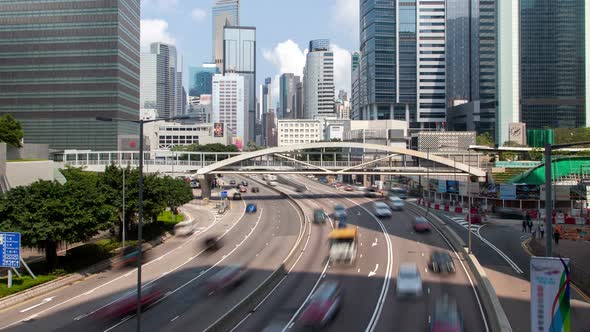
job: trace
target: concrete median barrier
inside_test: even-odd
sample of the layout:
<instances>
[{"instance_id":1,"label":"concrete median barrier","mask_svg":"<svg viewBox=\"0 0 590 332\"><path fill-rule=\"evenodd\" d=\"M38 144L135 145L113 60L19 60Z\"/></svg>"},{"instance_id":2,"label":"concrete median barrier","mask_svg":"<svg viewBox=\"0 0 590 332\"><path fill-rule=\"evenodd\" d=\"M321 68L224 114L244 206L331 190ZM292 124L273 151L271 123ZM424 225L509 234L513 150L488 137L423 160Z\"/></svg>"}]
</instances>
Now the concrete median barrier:
<instances>
[{"instance_id":1,"label":"concrete median barrier","mask_svg":"<svg viewBox=\"0 0 590 332\"><path fill-rule=\"evenodd\" d=\"M430 220L432 225L441 232L455 250L467 264L471 274L475 280L477 292L481 299L484 310L490 327L490 331L495 332L513 332L504 310L488 277L484 269L480 264L476 257L472 254L468 254L464 241L461 238L449 225L434 214L429 214L427 218ZM409 205L414 212L422 214L426 211L422 206L411 203Z\"/></svg>"}]
</instances>

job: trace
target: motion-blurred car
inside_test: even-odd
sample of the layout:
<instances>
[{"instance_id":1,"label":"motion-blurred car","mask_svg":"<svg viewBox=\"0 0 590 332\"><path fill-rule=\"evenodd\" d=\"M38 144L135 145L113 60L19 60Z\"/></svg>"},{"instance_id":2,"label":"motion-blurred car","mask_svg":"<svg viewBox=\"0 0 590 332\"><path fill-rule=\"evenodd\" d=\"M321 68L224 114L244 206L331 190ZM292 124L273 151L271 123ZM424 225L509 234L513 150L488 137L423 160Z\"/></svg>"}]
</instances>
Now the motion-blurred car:
<instances>
[{"instance_id":1,"label":"motion-blurred car","mask_svg":"<svg viewBox=\"0 0 590 332\"><path fill-rule=\"evenodd\" d=\"M306 191L306 187L304 186L298 186L295 188L296 192L301 193L305 192Z\"/></svg>"},{"instance_id":2,"label":"motion-blurred car","mask_svg":"<svg viewBox=\"0 0 590 332\"><path fill-rule=\"evenodd\" d=\"M386 203L382 202L376 202L374 203L374 207L375 215L378 217L384 217L388 218L392 216L392 212L388 205Z\"/></svg>"},{"instance_id":3,"label":"motion-blurred car","mask_svg":"<svg viewBox=\"0 0 590 332\"><path fill-rule=\"evenodd\" d=\"M337 314L341 304L342 298L342 292L339 284L335 281L323 281L309 300L299 318L299 323L304 326L315 327L317 328L326 326Z\"/></svg>"},{"instance_id":4,"label":"motion-blurred car","mask_svg":"<svg viewBox=\"0 0 590 332\"><path fill-rule=\"evenodd\" d=\"M334 209L334 216L336 220L346 219L347 215L346 209L344 206L340 205L336 205Z\"/></svg>"},{"instance_id":5,"label":"motion-blurred car","mask_svg":"<svg viewBox=\"0 0 590 332\"><path fill-rule=\"evenodd\" d=\"M344 190L349 192L354 190L354 188L352 186L348 185L344 187Z\"/></svg>"},{"instance_id":6,"label":"motion-blurred car","mask_svg":"<svg viewBox=\"0 0 590 332\"><path fill-rule=\"evenodd\" d=\"M247 188L244 186L240 186L239 190L241 194L242 193L246 193L247 192Z\"/></svg>"},{"instance_id":7,"label":"motion-blurred car","mask_svg":"<svg viewBox=\"0 0 590 332\"><path fill-rule=\"evenodd\" d=\"M396 291L397 297L412 296L421 296L423 292L422 281L417 265L414 263L401 263L399 271L397 278Z\"/></svg>"},{"instance_id":8,"label":"motion-blurred car","mask_svg":"<svg viewBox=\"0 0 590 332\"><path fill-rule=\"evenodd\" d=\"M393 210L402 211L405 205L405 204L404 200L399 197L395 196L389 196L387 199L387 201L389 205L392 209Z\"/></svg>"},{"instance_id":9,"label":"motion-blurred car","mask_svg":"<svg viewBox=\"0 0 590 332\"><path fill-rule=\"evenodd\" d=\"M463 320L458 308L457 303L445 294L436 301L433 315L430 324L430 332L464 332Z\"/></svg>"},{"instance_id":10,"label":"motion-blurred car","mask_svg":"<svg viewBox=\"0 0 590 332\"><path fill-rule=\"evenodd\" d=\"M246 208L246 212L249 213L255 213L257 210L257 205L253 203L248 203L250 204L247 204Z\"/></svg>"},{"instance_id":11,"label":"motion-blurred car","mask_svg":"<svg viewBox=\"0 0 590 332\"><path fill-rule=\"evenodd\" d=\"M244 180L244 181L241 182L241 184L242 186L247 187L248 186L248 182Z\"/></svg>"},{"instance_id":12,"label":"motion-blurred car","mask_svg":"<svg viewBox=\"0 0 590 332\"><path fill-rule=\"evenodd\" d=\"M327 216L324 210L322 209L315 209L313 215L313 222L316 223L323 223L326 221L327 217Z\"/></svg>"},{"instance_id":13,"label":"motion-blurred car","mask_svg":"<svg viewBox=\"0 0 590 332\"><path fill-rule=\"evenodd\" d=\"M260 191L259 187L252 187L251 190L252 193L259 193Z\"/></svg>"},{"instance_id":14,"label":"motion-blurred car","mask_svg":"<svg viewBox=\"0 0 590 332\"><path fill-rule=\"evenodd\" d=\"M232 185L236 185L236 181L234 180L230 180L229 184Z\"/></svg>"},{"instance_id":15,"label":"motion-blurred car","mask_svg":"<svg viewBox=\"0 0 590 332\"><path fill-rule=\"evenodd\" d=\"M241 200L242 198L241 194L239 192L235 192L237 193L234 193L232 197L234 201L235 200Z\"/></svg>"},{"instance_id":16,"label":"motion-blurred car","mask_svg":"<svg viewBox=\"0 0 590 332\"><path fill-rule=\"evenodd\" d=\"M377 198L382 196L380 192L377 190L373 188L369 188L364 191L364 193L365 197L372 198Z\"/></svg>"},{"instance_id":17,"label":"motion-blurred car","mask_svg":"<svg viewBox=\"0 0 590 332\"><path fill-rule=\"evenodd\" d=\"M122 252L121 257L121 265L124 266L133 266L137 265L137 263L139 256L139 252L136 247L131 246L133 247L125 247Z\"/></svg>"},{"instance_id":18,"label":"motion-blurred car","mask_svg":"<svg viewBox=\"0 0 590 332\"><path fill-rule=\"evenodd\" d=\"M413 222L413 229L417 232L426 232L430 231L430 224L426 218L419 216L415 218Z\"/></svg>"},{"instance_id":19,"label":"motion-blurred car","mask_svg":"<svg viewBox=\"0 0 590 332\"><path fill-rule=\"evenodd\" d=\"M268 181L267 183L269 186L274 187L278 185L278 182L273 180L272 181Z\"/></svg>"},{"instance_id":20,"label":"motion-blurred car","mask_svg":"<svg viewBox=\"0 0 590 332\"><path fill-rule=\"evenodd\" d=\"M430 261L430 265L433 272L437 273L446 272L451 273L455 273L455 267L452 259L448 252L442 251L435 251L431 256Z\"/></svg>"},{"instance_id":21,"label":"motion-blurred car","mask_svg":"<svg viewBox=\"0 0 590 332\"><path fill-rule=\"evenodd\" d=\"M214 292L229 290L238 286L245 280L246 274L247 269L242 265L232 265L223 268L208 279L205 284L206 291L209 293Z\"/></svg>"},{"instance_id":22,"label":"motion-blurred car","mask_svg":"<svg viewBox=\"0 0 590 332\"><path fill-rule=\"evenodd\" d=\"M123 297L117 300L97 313L100 317L107 318L117 318L126 316L135 313L137 306L137 291L133 291L128 293ZM161 288L154 284L150 284L142 287L141 294L141 306L142 312L152 305L164 297L164 293Z\"/></svg>"},{"instance_id":23,"label":"motion-blurred car","mask_svg":"<svg viewBox=\"0 0 590 332\"><path fill-rule=\"evenodd\" d=\"M221 240L216 237L218 236L213 235L205 238L204 243L204 247L206 251L215 251L219 250L222 246Z\"/></svg>"}]
</instances>

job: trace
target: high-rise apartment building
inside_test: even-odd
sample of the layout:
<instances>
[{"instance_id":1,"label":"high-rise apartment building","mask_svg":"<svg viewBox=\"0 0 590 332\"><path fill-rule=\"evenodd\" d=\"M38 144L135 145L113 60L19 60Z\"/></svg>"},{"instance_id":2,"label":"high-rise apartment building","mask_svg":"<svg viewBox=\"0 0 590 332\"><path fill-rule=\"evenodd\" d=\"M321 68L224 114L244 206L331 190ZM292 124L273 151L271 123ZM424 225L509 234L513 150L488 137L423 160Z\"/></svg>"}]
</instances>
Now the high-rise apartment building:
<instances>
[{"instance_id":1,"label":"high-rise apartment building","mask_svg":"<svg viewBox=\"0 0 590 332\"><path fill-rule=\"evenodd\" d=\"M240 26L239 11L240 5L239 0L216 0L212 8L212 39L213 45L212 49L213 55L212 53L213 60L217 67L218 67L219 73L224 73L223 66L224 44L224 28L226 25L235 26Z\"/></svg>"},{"instance_id":2,"label":"high-rise apartment building","mask_svg":"<svg viewBox=\"0 0 590 332\"><path fill-rule=\"evenodd\" d=\"M212 114L213 122L220 122L225 124L225 128L232 135L232 143L242 149L244 145L247 130L245 106L244 100L245 98L245 78L237 74L231 74L223 75L217 74L213 76Z\"/></svg>"},{"instance_id":3,"label":"high-rise apartment building","mask_svg":"<svg viewBox=\"0 0 590 332\"><path fill-rule=\"evenodd\" d=\"M358 52L353 52L351 56L351 72L354 72L359 65L360 61L360 53Z\"/></svg>"},{"instance_id":4,"label":"high-rise apartment building","mask_svg":"<svg viewBox=\"0 0 590 332\"><path fill-rule=\"evenodd\" d=\"M223 63L224 75L232 72L244 77L244 109L246 113L244 118L246 122L246 127L244 139L246 143L255 140L256 106L256 28L252 27L230 26L224 27L224 43L223 52L224 50Z\"/></svg>"},{"instance_id":5,"label":"high-rise apartment building","mask_svg":"<svg viewBox=\"0 0 590 332\"><path fill-rule=\"evenodd\" d=\"M384 119L404 119L409 120L413 129L433 129L439 127L446 121L445 88L445 2L432 0L395 2L390 0L385 2L366 0L362 0L360 16L360 57L359 72L357 78L353 75L353 85L357 84L358 94L353 90L353 116L357 119L371 120Z\"/></svg>"},{"instance_id":6,"label":"high-rise apartment building","mask_svg":"<svg viewBox=\"0 0 590 332\"><path fill-rule=\"evenodd\" d=\"M280 105L281 114L277 115L279 119L298 119L302 115L297 113L299 108L298 103L297 105L299 99L297 95L297 86L300 82L300 77L295 75L292 73L285 73L280 76L280 87L279 91Z\"/></svg>"},{"instance_id":7,"label":"high-rise apartment building","mask_svg":"<svg viewBox=\"0 0 590 332\"><path fill-rule=\"evenodd\" d=\"M150 44L150 53L141 54L141 89L140 94L141 108L155 108L158 112L158 116L166 118L179 114L183 114L183 106L186 102L182 100L182 72L178 62L176 48L174 45L158 42Z\"/></svg>"},{"instance_id":8,"label":"high-rise apartment building","mask_svg":"<svg viewBox=\"0 0 590 332\"><path fill-rule=\"evenodd\" d=\"M139 119L140 3L135 0L106 1L90 0L81 2L70 0L56 1L31 0L23 1L0 2L0 78L1 84L0 113L11 113L23 124L24 142L48 144L53 149L117 150L119 137L137 133L137 125L123 122L99 122L94 119L98 116L135 120Z\"/></svg>"},{"instance_id":9,"label":"high-rise apartment building","mask_svg":"<svg viewBox=\"0 0 590 332\"><path fill-rule=\"evenodd\" d=\"M197 67L189 66L189 96L197 97L203 94L212 94L212 81L213 75L220 73L217 67L214 63L204 63L201 67Z\"/></svg>"},{"instance_id":10,"label":"high-rise apartment building","mask_svg":"<svg viewBox=\"0 0 590 332\"><path fill-rule=\"evenodd\" d=\"M175 104L175 109L174 116L182 115L186 113L186 104L187 100L186 95L186 91L183 85L183 61L182 57L179 57L179 61L177 65L176 72L176 91L175 95L176 99Z\"/></svg>"},{"instance_id":11,"label":"high-rise apartment building","mask_svg":"<svg viewBox=\"0 0 590 332\"><path fill-rule=\"evenodd\" d=\"M590 60L584 57L590 45L585 43L585 24L590 17L584 17L585 7L590 6L589 1L575 0L544 1L520 0L520 37L521 98L521 122L526 123L527 129L586 127L589 121L588 117L590 110L586 109L586 91L590 78L585 76L586 62Z\"/></svg>"},{"instance_id":12,"label":"high-rise apartment building","mask_svg":"<svg viewBox=\"0 0 590 332\"><path fill-rule=\"evenodd\" d=\"M335 117L334 102L335 89L334 82L334 53L329 50L329 40L314 40L309 42L309 52L307 53L304 71L303 87L304 93L304 118L309 119L313 119L317 117Z\"/></svg>"}]
</instances>

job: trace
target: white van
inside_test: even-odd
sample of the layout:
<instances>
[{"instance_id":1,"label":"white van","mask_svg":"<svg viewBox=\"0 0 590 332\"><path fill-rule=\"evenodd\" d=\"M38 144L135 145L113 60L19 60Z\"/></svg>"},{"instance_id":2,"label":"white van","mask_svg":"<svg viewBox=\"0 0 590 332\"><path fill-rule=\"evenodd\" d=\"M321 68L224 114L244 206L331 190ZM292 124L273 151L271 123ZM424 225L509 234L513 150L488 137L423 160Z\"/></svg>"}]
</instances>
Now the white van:
<instances>
[{"instance_id":1,"label":"white van","mask_svg":"<svg viewBox=\"0 0 590 332\"><path fill-rule=\"evenodd\" d=\"M396 196L389 196L387 199L388 204L393 210L402 211L405 204L404 200Z\"/></svg>"}]
</instances>

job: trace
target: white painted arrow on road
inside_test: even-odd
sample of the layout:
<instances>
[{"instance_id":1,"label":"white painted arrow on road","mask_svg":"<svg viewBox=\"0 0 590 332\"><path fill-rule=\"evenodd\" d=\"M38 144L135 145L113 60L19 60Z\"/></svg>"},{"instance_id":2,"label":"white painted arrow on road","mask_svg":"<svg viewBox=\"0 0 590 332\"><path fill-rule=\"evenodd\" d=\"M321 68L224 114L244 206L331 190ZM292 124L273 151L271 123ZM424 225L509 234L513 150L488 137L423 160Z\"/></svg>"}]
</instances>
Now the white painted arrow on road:
<instances>
[{"instance_id":1,"label":"white painted arrow on road","mask_svg":"<svg viewBox=\"0 0 590 332\"><path fill-rule=\"evenodd\" d=\"M53 297L51 297L43 300L42 302L28 308L21 310L20 313L23 313L31 310L49 302L53 300Z\"/></svg>"},{"instance_id":2,"label":"white painted arrow on road","mask_svg":"<svg viewBox=\"0 0 590 332\"><path fill-rule=\"evenodd\" d=\"M376 272L379 266L379 264L376 264L375 270L374 271L370 271L368 275L368 277L370 277L376 274Z\"/></svg>"},{"instance_id":3,"label":"white painted arrow on road","mask_svg":"<svg viewBox=\"0 0 590 332\"><path fill-rule=\"evenodd\" d=\"M378 240L379 239L375 238L375 242L372 243L372 246L376 246L378 244Z\"/></svg>"}]
</instances>

